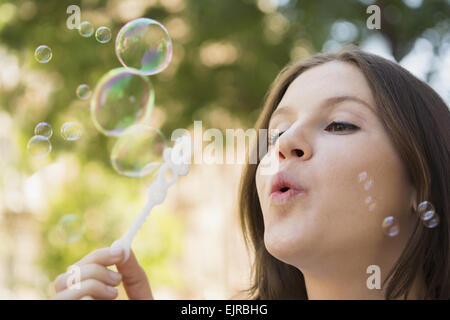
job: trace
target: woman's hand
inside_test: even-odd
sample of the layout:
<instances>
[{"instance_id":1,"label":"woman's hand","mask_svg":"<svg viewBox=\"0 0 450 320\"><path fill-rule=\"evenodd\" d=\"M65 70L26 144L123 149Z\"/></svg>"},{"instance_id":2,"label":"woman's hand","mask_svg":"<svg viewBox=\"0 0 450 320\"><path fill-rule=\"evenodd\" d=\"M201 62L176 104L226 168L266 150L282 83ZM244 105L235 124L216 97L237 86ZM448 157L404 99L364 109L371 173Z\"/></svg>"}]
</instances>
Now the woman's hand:
<instances>
[{"instance_id":1,"label":"woman's hand","mask_svg":"<svg viewBox=\"0 0 450 320\"><path fill-rule=\"evenodd\" d=\"M55 279L54 284L56 292L54 299L59 300L98 299L104 299L108 300L117 298L118 292L117 287L122 281L129 299L153 299L153 297L149 283L144 270L137 261L131 249L129 259L124 263L120 263L124 254L123 249L119 248L103 248L94 251L84 257L72 266L79 271L80 279L78 284L72 285L68 283L71 278L72 273L67 272L60 275ZM116 264L118 272L111 271L106 267Z\"/></svg>"}]
</instances>

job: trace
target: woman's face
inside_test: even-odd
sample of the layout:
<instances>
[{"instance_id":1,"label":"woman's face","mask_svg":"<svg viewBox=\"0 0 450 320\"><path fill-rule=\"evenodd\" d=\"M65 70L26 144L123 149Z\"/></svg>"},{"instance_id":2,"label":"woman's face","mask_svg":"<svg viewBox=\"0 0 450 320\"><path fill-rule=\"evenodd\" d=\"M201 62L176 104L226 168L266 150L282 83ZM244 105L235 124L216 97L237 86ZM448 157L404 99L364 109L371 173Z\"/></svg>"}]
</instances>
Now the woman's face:
<instances>
[{"instance_id":1,"label":"woman's face","mask_svg":"<svg viewBox=\"0 0 450 320\"><path fill-rule=\"evenodd\" d=\"M267 250L274 256L287 263L304 268L311 266L314 271L319 264L336 259L367 259L374 264L383 262L376 259L384 259L403 246L411 231L416 218L411 212L414 191L398 154L394 148L386 131L376 113L375 102L365 77L357 67L349 63L333 61L312 68L303 73L291 83L270 120L269 131L279 129L282 133L261 161L277 162L278 170L267 173L259 165L256 175L257 190L263 214L265 229L264 239ZM279 192L272 193L271 189L277 172L287 173L297 185L297 192L278 188ZM387 216L393 216L399 225L399 234L393 237L388 236L383 232L382 223ZM286 200L287 191L295 195Z\"/></svg>"}]
</instances>

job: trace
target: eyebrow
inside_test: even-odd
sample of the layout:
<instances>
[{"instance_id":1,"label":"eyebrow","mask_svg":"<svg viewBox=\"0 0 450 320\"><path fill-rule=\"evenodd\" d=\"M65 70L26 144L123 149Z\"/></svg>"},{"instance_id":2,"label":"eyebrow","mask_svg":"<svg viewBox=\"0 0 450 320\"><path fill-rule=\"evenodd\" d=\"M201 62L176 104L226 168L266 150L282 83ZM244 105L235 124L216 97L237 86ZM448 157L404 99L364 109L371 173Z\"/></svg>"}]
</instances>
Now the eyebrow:
<instances>
[{"instance_id":1,"label":"eyebrow","mask_svg":"<svg viewBox=\"0 0 450 320\"><path fill-rule=\"evenodd\" d=\"M319 107L319 109L325 109L323 108L334 106L345 101L351 101L356 102L363 105L367 107L370 111L375 112L371 105L366 102L363 100L355 96L347 95L343 95L341 96L337 96L328 98L321 103ZM271 116L271 120L269 122L269 126L273 118L282 114L288 114L295 113L295 110L292 108L287 106L283 106L283 107L278 108L273 112Z\"/></svg>"}]
</instances>

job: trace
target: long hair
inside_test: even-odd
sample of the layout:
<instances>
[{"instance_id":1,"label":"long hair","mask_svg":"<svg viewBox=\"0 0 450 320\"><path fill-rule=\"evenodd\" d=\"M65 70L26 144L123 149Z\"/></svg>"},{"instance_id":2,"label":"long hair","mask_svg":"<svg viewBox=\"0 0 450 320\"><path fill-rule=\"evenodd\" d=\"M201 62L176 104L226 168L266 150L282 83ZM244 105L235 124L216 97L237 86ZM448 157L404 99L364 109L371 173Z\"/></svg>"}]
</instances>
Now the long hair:
<instances>
[{"instance_id":1,"label":"long hair","mask_svg":"<svg viewBox=\"0 0 450 320\"><path fill-rule=\"evenodd\" d=\"M428 85L397 64L376 55L365 52L352 45L335 54L317 54L304 61L291 64L285 67L276 78L266 96L262 112L255 125L255 130L267 129L271 115L277 107L288 87L298 76L307 70L330 61L340 61L350 63L358 67L367 80L375 100L378 115L401 158L411 180L417 191L417 203L427 200L433 204L440 218L440 224L434 229L425 228L418 220L410 237L403 251L386 278L385 299L407 298L417 274L424 274L425 292L421 293L425 299L450 299L450 226L449 222L450 206L450 112L448 107L439 95ZM250 299L308 299L303 275L300 270L277 259L268 252L264 244L264 226L262 213L256 187L255 177L260 158L255 165L248 161L243 171L239 189L239 217L247 249L254 252L250 288L244 290ZM249 152L257 152L258 140Z\"/></svg>"}]
</instances>

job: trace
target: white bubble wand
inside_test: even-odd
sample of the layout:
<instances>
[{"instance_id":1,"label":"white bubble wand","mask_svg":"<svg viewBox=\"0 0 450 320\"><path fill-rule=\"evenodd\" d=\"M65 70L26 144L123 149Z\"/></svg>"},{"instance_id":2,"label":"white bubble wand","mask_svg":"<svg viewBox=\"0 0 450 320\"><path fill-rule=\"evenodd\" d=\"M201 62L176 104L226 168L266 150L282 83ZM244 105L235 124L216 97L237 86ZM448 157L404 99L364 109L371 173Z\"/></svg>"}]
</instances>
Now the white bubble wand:
<instances>
[{"instance_id":1,"label":"white bubble wand","mask_svg":"<svg viewBox=\"0 0 450 320\"><path fill-rule=\"evenodd\" d=\"M182 176L187 174L189 170L189 162L192 152L192 142L190 136L180 136L175 142L173 148L166 148L163 153L163 157L164 161L157 173L157 178L149 187L147 193L147 202L126 234L112 243L111 247L119 247L124 249L124 256L122 263L128 260L131 246L133 240L149 215L154 206L162 203L166 197L168 188L176 182L179 176ZM166 179L166 172L171 169L171 178L168 182Z\"/></svg>"}]
</instances>

